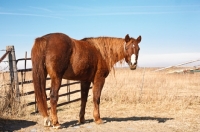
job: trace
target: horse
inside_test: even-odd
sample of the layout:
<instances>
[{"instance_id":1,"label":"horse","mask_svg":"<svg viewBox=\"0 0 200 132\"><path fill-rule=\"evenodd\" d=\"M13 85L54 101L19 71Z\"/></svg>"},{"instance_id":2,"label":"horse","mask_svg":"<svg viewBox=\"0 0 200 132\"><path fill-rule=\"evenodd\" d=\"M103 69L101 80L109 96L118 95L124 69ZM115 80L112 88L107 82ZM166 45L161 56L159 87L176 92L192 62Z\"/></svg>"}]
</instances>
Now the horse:
<instances>
[{"instance_id":1,"label":"horse","mask_svg":"<svg viewBox=\"0 0 200 132\"><path fill-rule=\"evenodd\" d=\"M93 112L94 122L98 124L104 123L100 117L100 113L99 109L101 92L105 82L105 78L107 77L109 73L117 62L127 62L131 70L135 70L137 66L137 62L140 48L139 49L139 44L141 40L141 35L137 39L131 38L128 34L123 38L107 37L85 38L81 40L77 40L69 37L68 35L61 33L51 33L45 35L41 37L36 38L31 51L32 69L32 73L35 96L40 114L44 117L44 126L53 126L53 128L62 128L58 121L57 113L56 108L57 107L58 95L61 84L62 79L75 80L79 80L81 87L81 105L78 122L81 123L85 123L85 109L89 90L91 82L93 85L92 89L93 95L93 100L94 108ZM49 117L48 110L46 90L46 80L48 74L51 78L50 99L50 104L51 108Z\"/></svg>"}]
</instances>

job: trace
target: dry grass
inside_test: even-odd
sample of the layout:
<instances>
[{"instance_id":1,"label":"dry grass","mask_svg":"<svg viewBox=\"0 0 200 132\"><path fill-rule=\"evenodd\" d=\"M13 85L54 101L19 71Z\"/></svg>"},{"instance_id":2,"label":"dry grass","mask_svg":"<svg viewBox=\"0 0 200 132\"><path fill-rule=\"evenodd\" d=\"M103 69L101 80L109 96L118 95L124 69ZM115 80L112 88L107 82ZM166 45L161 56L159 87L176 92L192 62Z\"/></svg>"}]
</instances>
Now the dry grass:
<instances>
[{"instance_id":1,"label":"dry grass","mask_svg":"<svg viewBox=\"0 0 200 132\"><path fill-rule=\"evenodd\" d=\"M164 72L155 72L150 69L144 69L142 68L135 71L131 71L128 69L117 69L115 72L115 78L113 73L107 78L102 95L102 100L131 104L138 105L147 105L152 107L156 106L156 108L160 107L160 109L184 109L194 105L200 105L200 74L197 73L193 74L167 74Z\"/></svg>"},{"instance_id":2,"label":"dry grass","mask_svg":"<svg viewBox=\"0 0 200 132\"><path fill-rule=\"evenodd\" d=\"M134 71L124 68L118 68L107 77L102 93L101 100L105 102L129 104L138 106L140 105L145 106L149 108L156 108L167 110L174 110L183 109L195 106L200 104L200 73L190 74L167 74L164 72L154 72L151 68L143 69L145 68L140 68ZM11 97L9 88L7 84L9 80L7 74L1 74L1 85L0 89L2 94L0 100L0 115L9 115L7 114L15 115L22 114L17 112L22 110L16 102ZM29 91L33 90L32 84L28 84L23 86L23 89L20 85L21 92L24 94ZM21 104L31 101L34 101L34 95L24 96L21 100ZM31 80L31 73L26 73L26 80ZM70 86L72 90L79 89L79 85ZM61 93L67 92L65 88L59 91ZM66 98L60 98L60 102L66 101ZM73 98L80 97L80 94L76 94ZM50 87L50 81L47 82L47 87ZM14 111L17 107L21 110ZM19 74L19 80L21 80L21 74ZM33 111L34 107L28 109ZM47 95L49 95L49 91L47 91ZM91 91L90 94L92 96Z\"/></svg>"},{"instance_id":3,"label":"dry grass","mask_svg":"<svg viewBox=\"0 0 200 132\"><path fill-rule=\"evenodd\" d=\"M125 122L120 122L121 128L131 120L139 120L139 122L130 122L141 128L143 121L150 123L145 125L145 128L153 130L151 124L155 119L163 122L168 121L162 125L161 123L155 124L155 130L159 130L161 128L167 131L195 131L199 130L200 126L200 73L190 74L166 74L166 72L155 72L150 68L139 68L134 71L124 68L118 68L107 77L101 96L101 113L102 117L112 117L108 119L115 121L107 124L109 127L111 123L115 129L116 123L115 118L117 121L128 120ZM10 119L19 117L26 120L31 119L41 124L41 116L36 116L30 115L30 113L34 112L34 106L21 107L24 104L35 100L34 95L28 95L21 98L21 103L17 104L9 95L10 91L6 84L6 77L2 78L2 73L0 80L1 85L0 90L1 94L0 103L0 119L5 117ZM58 108L58 115L61 122L69 122L72 120L78 119L78 115L80 107L80 102L78 102L59 107ZM90 91L86 111L86 119L91 119L92 117L93 106L92 99L92 91ZM33 84L27 84L22 88L20 85L20 90L25 94L29 91L33 90ZM80 89L80 84L71 86L71 91ZM71 96L71 99L80 98L80 92ZM66 97L59 98L59 103L66 101ZM31 73L26 74L27 80L31 80ZM66 92L66 88L62 88L59 93L61 94ZM50 87L50 81L47 82L47 87ZM21 80L21 74L19 74L19 80ZM63 84L67 82L63 80ZM49 95L49 91L47 91L47 95Z\"/></svg>"},{"instance_id":4,"label":"dry grass","mask_svg":"<svg viewBox=\"0 0 200 132\"><path fill-rule=\"evenodd\" d=\"M16 91L12 89L10 85L8 85L10 82L11 81L7 78L9 78L9 74L7 73L0 73L0 94L1 92L0 99L0 117L10 118L14 117L18 117L24 115L25 111L24 113L24 108L20 102L15 98L16 96L15 97L15 92L13 91ZM23 102L23 100L20 101Z\"/></svg>"}]
</instances>

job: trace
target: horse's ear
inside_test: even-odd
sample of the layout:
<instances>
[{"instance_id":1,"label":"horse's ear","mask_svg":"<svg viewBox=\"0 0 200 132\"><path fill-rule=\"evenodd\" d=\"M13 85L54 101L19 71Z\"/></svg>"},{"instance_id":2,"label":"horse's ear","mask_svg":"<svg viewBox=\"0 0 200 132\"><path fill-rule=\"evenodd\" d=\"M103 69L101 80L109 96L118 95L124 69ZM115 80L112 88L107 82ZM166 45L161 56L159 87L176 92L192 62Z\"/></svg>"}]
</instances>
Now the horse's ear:
<instances>
[{"instance_id":1,"label":"horse's ear","mask_svg":"<svg viewBox=\"0 0 200 132\"><path fill-rule=\"evenodd\" d=\"M130 40L129 34L128 33L125 37L125 42L129 42Z\"/></svg>"},{"instance_id":2,"label":"horse's ear","mask_svg":"<svg viewBox=\"0 0 200 132\"><path fill-rule=\"evenodd\" d=\"M142 38L141 37L140 35L137 39L137 42L140 43Z\"/></svg>"}]
</instances>

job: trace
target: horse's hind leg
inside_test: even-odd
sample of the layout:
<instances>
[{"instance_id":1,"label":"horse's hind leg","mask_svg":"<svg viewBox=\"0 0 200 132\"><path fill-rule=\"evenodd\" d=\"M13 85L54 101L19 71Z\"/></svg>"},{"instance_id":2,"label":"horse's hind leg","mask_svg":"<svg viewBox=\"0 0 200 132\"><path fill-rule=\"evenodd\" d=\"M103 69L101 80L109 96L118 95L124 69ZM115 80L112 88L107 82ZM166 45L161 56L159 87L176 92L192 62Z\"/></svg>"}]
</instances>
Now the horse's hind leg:
<instances>
[{"instance_id":1,"label":"horse's hind leg","mask_svg":"<svg viewBox=\"0 0 200 132\"><path fill-rule=\"evenodd\" d=\"M93 114L95 123L98 124L102 124L103 122L100 117L99 107L100 103L100 98L102 89L105 82L105 78L97 78L99 79L95 79L93 89L92 87L93 93L93 97L94 109Z\"/></svg>"},{"instance_id":2,"label":"horse's hind leg","mask_svg":"<svg viewBox=\"0 0 200 132\"><path fill-rule=\"evenodd\" d=\"M79 115L79 123L84 123L85 121L84 114L85 116L85 109L88 96L89 89L91 82L89 82L81 81L81 107Z\"/></svg>"},{"instance_id":3,"label":"horse's hind leg","mask_svg":"<svg viewBox=\"0 0 200 132\"><path fill-rule=\"evenodd\" d=\"M58 94L60 88L61 82L62 79L58 77L52 77L51 75L51 91L50 96L51 112L52 124L54 128L60 128L60 124L59 124L57 115L57 111L56 107L57 109Z\"/></svg>"}]
</instances>

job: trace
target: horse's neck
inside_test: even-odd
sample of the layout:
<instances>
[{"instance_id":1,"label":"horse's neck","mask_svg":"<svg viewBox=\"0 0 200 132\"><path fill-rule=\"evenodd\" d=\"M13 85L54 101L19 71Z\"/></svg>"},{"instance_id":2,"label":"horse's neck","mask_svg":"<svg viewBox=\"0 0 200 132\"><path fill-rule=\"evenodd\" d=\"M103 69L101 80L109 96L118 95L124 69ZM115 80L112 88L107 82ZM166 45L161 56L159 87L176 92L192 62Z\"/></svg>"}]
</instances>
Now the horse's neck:
<instances>
[{"instance_id":1,"label":"horse's neck","mask_svg":"<svg viewBox=\"0 0 200 132\"><path fill-rule=\"evenodd\" d=\"M119 61L123 59L124 59L124 52L125 54L124 49L124 43L125 43L124 39L116 38L115 38L111 41L110 45L111 43L111 48L113 52L110 52L110 56L113 58L113 62L114 64Z\"/></svg>"},{"instance_id":2,"label":"horse's neck","mask_svg":"<svg viewBox=\"0 0 200 132\"><path fill-rule=\"evenodd\" d=\"M100 51L102 55L102 56L105 60L111 69L113 67L115 63L124 59L124 43L125 43L124 39L120 38L107 38L101 37L103 38L98 38L98 39L93 41L97 48L101 50Z\"/></svg>"}]
</instances>

